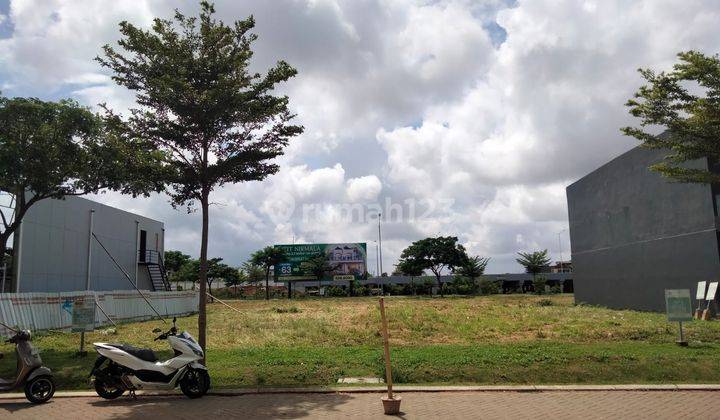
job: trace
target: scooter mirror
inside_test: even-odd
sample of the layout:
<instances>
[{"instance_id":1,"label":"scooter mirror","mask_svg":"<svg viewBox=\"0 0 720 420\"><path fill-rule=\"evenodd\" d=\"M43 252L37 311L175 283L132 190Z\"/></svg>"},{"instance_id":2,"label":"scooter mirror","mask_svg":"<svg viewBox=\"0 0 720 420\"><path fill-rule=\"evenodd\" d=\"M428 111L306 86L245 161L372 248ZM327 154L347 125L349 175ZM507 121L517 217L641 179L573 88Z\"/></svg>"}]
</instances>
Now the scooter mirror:
<instances>
[{"instance_id":1,"label":"scooter mirror","mask_svg":"<svg viewBox=\"0 0 720 420\"><path fill-rule=\"evenodd\" d=\"M162 331L160 328L156 328L151 331L154 333L158 333Z\"/></svg>"}]
</instances>

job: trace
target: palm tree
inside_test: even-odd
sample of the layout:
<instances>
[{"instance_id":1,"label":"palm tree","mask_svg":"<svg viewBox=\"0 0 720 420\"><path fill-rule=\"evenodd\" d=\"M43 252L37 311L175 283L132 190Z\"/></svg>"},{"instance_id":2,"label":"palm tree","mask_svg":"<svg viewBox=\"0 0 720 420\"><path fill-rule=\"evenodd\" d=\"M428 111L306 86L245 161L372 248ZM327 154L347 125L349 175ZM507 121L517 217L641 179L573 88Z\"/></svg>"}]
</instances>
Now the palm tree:
<instances>
[{"instance_id":1,"label":"palm tree","mask_svg":"<svg viewBox=\"0 0 720 420\"><path fill-rule=\"evenodd\" d=\"M456 271L456 273L464 277L466 277L474 281L479 277L483 275L490 258L485 258L478 256L469 257L464 265L460 266Z\"/></svg>"},{"instance_id":2,"label":"palm tree","mask_svg":"<svg viewBox=\"0 0 720 420\"><path fill-rule=\"evenodd\" d=\"M269 300L269 283L270 271L272 267L286 260L287 256L284 249L268 246L254 253L251 257L252 263L263 268L265 273L266 289L266 300Z\"/></svg>"},{"instance_id":3,"label":"palm tree","mask_svg":"<svg viewBox=\"0 0 720 420\"><path fill-rule=\"evenodd\" d=\"M533 278L533 284L535 284L537 274L542 272L547 267L551 261L547 254L549 252L546 250L529 253L518 252L521 258L517 258L516 261L520 264L525 267L526 272L532 274Z\"/></svg>"}]
</instances>

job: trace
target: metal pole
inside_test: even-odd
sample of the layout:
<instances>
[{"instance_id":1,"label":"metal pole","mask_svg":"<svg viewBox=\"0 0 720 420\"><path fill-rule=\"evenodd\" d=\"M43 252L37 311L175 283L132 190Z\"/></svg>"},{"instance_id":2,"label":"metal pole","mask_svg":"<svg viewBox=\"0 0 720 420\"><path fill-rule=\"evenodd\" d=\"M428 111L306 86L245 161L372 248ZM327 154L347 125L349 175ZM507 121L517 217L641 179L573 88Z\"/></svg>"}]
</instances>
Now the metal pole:
<instances>
[{"instance_id":1,"label":"metal pole","mask_svg":"<svg viewBox=\"0 0 720 420\"><path fill-rule=\"evenodd\" d=\"M91 280L91 276L92 242L92 238L94 234L93 230L94 226L94 217L95 209L90 209L89 232L88 238L87 261L86 286L85 290L88 291L90 290ZM84 349L85 336L85 332L81 330L80 337L80 347L79 354L81 355L85 354Z\"/></svg>"},{"instance_id":2,"label":"metal pole","mask_svg":"<svg viewBox=\"0 0 720 420\"><path fill-rule=\"evenodd\" d=\"M376 274L379 278L380 276L380 274L379 269L380 271L379 264L379 253L378 242L376 241L374 241L376 245Z\"/></svg>"},{"instance_id":3,"label":"metal pole","mask_svg":"<svg viewBox=\"0 0 720 420\"><path fill-rule=\"evenodd\" d=\"M135 261L135 284L137 287L138 281L138 277L139 255L139 238L140 234L139 221L135 219L136 227L136 240Z\"/></svg>"},{"instance_id":4,"label":"metal pole","mask_svg":"<svg viewBox=\"0 0 720 420\"><path fill-rule=\"evenodd\" d=\"M560 259L559 263L560 269L560 273L564 272L563 271L563 256L561 240L561 235L562 231L558 233L558 239L560 254Z\"/></svg>"},{"instance_id":5,"label":"metal pole","mask_svg":"<svg viewBox=\"0 0 720 420\"><path fill-rule=\"evenodd\" d=\"M380 274L379 272L380 277L382 277L383 271L382 262L383 264L382 257L382 248L381 227L381 213L378 213L378 236L379 258L379 266Z\"/></svg>"}]
</instances>

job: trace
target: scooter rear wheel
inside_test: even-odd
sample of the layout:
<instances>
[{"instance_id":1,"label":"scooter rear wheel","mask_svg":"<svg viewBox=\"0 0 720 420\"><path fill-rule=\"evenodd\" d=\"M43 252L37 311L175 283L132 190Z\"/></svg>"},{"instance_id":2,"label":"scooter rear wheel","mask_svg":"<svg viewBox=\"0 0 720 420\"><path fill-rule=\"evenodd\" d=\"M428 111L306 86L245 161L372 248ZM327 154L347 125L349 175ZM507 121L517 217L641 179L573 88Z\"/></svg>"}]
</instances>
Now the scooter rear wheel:
<instances>
[{"instance_id":1,"label":"scooter rear wheel","mask_svg":"<svg viewBox=\"0 0 720 420\"><path fill-rule=\"evenodd\" d=\"M39 376L32 379L25 384L24 391L27 399L33 403L43 403L51 399L55 391L55 385L51 376L43 375L44 376Z\"/></svg>"},{"instance_id":2,"label":"scooter rear wheel","mask_svg":"<svg viewBox=\"0 0 720 420\"><path fill-rule=\"evenodd\" d=\"M119 397L123 394L125 390L116 386L116 385L107 384L102 380L96 379L94 385L97 394L102 398L110 400L115 399Z\"/></svg>"}]
</instances>

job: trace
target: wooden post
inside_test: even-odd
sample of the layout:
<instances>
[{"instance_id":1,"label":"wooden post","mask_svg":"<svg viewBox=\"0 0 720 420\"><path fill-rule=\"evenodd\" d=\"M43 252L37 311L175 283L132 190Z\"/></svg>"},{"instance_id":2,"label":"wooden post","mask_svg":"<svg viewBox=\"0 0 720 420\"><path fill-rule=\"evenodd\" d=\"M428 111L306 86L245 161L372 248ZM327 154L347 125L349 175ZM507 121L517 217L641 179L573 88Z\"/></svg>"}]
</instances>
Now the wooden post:
<instances>
[{"instance_id":1,"label":"wooden post","mask_svg":"<svg viewBox=\"0 0 720 420\"><path fill-rule=\"evenodd\" d=\"M382 400L385 414L398 414L400 410L400 403L401 399L399 397L395 398L392 388L392 377L388 330L384 302L384 298L380 297L379 301L381 316L384 353L387 390L388 394L387 397L383 397Z\"/></svg>"}]
</instances>

